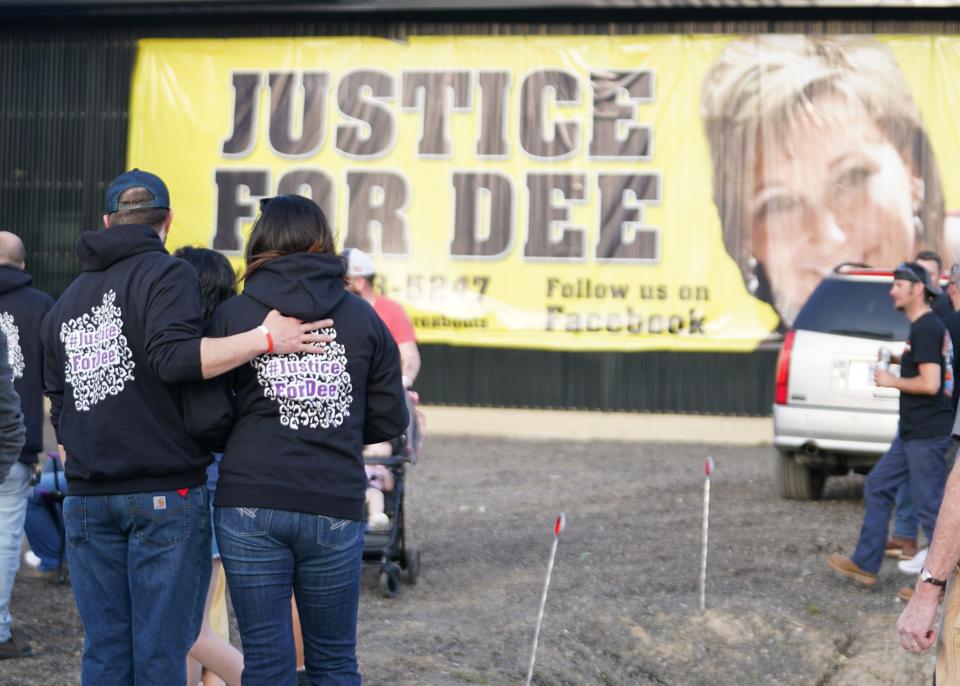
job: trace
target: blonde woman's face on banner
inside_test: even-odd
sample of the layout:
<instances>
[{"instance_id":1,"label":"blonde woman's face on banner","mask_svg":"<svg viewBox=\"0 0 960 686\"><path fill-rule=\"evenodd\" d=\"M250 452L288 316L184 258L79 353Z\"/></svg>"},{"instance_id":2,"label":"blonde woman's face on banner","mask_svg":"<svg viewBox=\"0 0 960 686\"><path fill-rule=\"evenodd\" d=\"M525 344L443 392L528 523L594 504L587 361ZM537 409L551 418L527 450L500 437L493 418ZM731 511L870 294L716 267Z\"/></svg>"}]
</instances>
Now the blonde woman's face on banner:
<instances>
[{"instance_id":1,"label":"blonde woman's face on banner","mask_svg":"<svg viewBox=\"0 0 960 686\"><path fill-rule=\"evenodd\" d=\"M859 102L838 96L822 96L796 112L786 129L761 131L755 174L756 183L747 204L751 221L753 256L764 265L778 311L789 326L802 305L826 273L841 262L856 262L887 268L912 257L917 247L914 215L922 199L922 182L917 179L907 162L872 121Z\"/></svg>"}]
</instances>

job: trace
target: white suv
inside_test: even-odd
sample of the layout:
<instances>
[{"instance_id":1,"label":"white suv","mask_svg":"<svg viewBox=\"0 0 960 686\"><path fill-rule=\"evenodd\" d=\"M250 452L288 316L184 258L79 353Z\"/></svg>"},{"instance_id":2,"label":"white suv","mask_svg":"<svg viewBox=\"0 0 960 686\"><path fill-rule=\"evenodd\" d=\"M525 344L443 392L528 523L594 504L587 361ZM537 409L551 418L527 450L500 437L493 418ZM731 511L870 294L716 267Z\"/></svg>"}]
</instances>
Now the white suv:
<instances>
[{"instance_id":1,"label":"white suv","mask_svg":"<svg viewBox=\"0 0 960 686\"><path fill-rule=\"evenodd\" d=\"M873 366L877 364L878 350L884 346L899 356L903 349L909 330L909 320L894 308L889 292L892 282L892 271L842 265L825 278L809 298L785 336L777 366L774 417L774 444L777 449L777 478L783 498L819 499L827 476L847 474L850 470L866 474L885 452L896 434L898 421L899 391L874 385Z\"/></svg>"}]
</instances>

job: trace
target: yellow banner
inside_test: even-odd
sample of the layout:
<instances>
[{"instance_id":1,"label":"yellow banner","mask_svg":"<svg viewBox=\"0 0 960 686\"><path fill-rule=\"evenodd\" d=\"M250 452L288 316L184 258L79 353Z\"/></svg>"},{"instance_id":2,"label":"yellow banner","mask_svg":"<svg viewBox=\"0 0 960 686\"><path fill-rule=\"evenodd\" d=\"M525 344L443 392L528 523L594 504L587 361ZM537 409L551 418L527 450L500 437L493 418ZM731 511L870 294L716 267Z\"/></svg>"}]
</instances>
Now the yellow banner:
<instances>
[{"instance_id":1,"label":"yellow banner","mask_svg":"<svg viewBox=\"0 0 960 686\"><path fill-rule=\"evenodd\" d=\"M957 125L960 39L941 37L669 36L565 37L428 37L399 42L367 38L302 38L140 41L131 99L128 162L166 179L176 215L168 246L211 245L239 261L261 197L300 192L318 201L338 233L338 245L367 250L376 263L378 288L408 309L421 342L579 350L749 350L789 324L823 274L842 261L890 267L924 247L940 250L948 264L954 258L950 209L958 207L956 171L944 163L960 153Z\"/></svg>"}]
</instances>

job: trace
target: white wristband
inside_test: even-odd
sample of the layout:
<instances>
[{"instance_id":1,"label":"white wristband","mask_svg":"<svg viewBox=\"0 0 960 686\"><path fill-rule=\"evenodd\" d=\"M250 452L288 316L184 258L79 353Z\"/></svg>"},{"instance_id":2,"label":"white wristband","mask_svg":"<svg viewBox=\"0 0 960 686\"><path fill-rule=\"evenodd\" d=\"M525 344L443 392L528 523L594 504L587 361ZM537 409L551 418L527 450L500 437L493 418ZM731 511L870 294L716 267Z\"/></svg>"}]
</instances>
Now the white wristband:
<instances>
[{"instance_id":1,"label":"white wristband","mask_svg":"<svg viewBox=\"0 0 960 686\"><path fill-rule=\"evenodd\" d=\"M273 353L274 349L274 343L273 338L268 328L263 325L258 325L258 329L264 334L267 342L267 353Z\"/></svg>"}]
</instances>

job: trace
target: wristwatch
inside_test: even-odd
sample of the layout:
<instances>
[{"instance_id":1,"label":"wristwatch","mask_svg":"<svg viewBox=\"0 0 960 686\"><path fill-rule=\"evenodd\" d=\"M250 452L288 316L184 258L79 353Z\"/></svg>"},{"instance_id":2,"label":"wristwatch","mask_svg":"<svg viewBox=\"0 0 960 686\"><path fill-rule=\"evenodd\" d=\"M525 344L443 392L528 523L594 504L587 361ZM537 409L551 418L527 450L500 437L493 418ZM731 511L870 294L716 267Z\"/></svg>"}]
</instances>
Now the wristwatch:
<instances>
[{"instance_id":1,"label":"wristwatch","mask_svg":"<svg viewBox=\"0 0 960 686\"><path fill-rule=\"evenodd\" d=\"M919 576L920 581L928 583L940 587L945 587L946 583L946 580L936 579L925 567L921 569Z\"/></svg>"}]
</instances>

